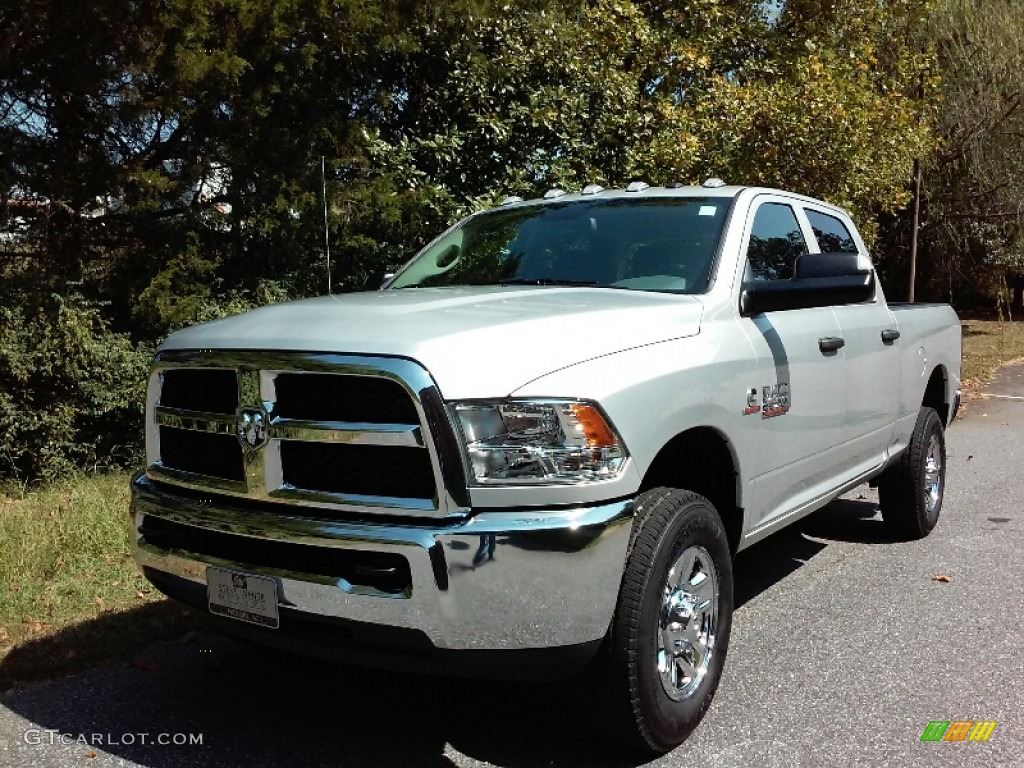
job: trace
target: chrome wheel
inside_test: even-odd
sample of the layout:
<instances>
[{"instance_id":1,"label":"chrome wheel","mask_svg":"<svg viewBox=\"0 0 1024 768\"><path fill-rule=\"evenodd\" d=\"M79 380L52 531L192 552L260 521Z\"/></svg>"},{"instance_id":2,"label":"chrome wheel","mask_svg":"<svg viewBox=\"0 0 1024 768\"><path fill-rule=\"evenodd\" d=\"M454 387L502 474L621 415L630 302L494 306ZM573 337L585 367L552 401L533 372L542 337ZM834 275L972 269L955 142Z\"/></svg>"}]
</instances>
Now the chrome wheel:
<instances>
[{"instance_id":1,"label":"chrome wheel","mask_svg":"<svg viewBox=\"0 0 1024 768\"><path fill-rule=\"evenodd\" d=\"M700 723L715 696L728 651L731 628L733 579L729 538L714 505L698 493L674 488L655 487L642 492L636 499L634 525L614 617L602 649L579 690L580 713L605 736L611 736L635 751L662 754L681 744Z\"/></svg>"},{"instance_id":2,"label":"chrome wheel","mask_svg":"<svg viewBox=\"0 0 1024 768\"><path fill-rule=\"evenodd\" d=\"M714 652L719 598L719 584L718 575L710 554L702 546L690 546L682 552L669 571L663 590L658 619L658 644L656 659L661 681L667 695L675 701L682 701L693 694L706 676Z\"/></svg>"},{"instance_id":3,"label":"chrome wheel","mask_svg":"<svg viewBox=\"0 0 1024 768\"><path fill-rule=\"evenodd\" d=\"M938 436L933 434L929 442L925 458L924 475L924 503L929 515L935 513L941 501L942 491L942 453Z\"/></svg>"}]
</instances>

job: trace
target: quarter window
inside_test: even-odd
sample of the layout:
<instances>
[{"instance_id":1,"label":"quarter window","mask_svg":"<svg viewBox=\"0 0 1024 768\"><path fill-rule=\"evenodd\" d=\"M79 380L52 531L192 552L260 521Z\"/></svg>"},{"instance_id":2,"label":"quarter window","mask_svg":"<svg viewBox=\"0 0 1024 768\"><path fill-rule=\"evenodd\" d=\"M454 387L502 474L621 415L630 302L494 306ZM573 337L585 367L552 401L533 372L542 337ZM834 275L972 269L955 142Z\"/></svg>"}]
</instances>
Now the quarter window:
<instances>
[{"instance_id":1,"label":"quarter window","mask_svg":"<svg viewBox=\"0 0 1024 768\"><path fill-rule=\"evenodd\" d=\"M856 244L847 228L840 219L814 210L804 209L811 226L821 252L845 252L854 253L858 252Z\"/></svg>"},{"instance_id":2,"label":"quarter window","mask_svg":"<svg viewBox=\"0 0 1024 768\"><path fill-rule=\"evenodd\" d=\"M760 206L755 215L747 253L748 264L745 279L756 281L786 280L792 278L797 257L808 253L807 245L793 210L790 206L779 203L767 203Z\"/></svg>"}]
</instances>

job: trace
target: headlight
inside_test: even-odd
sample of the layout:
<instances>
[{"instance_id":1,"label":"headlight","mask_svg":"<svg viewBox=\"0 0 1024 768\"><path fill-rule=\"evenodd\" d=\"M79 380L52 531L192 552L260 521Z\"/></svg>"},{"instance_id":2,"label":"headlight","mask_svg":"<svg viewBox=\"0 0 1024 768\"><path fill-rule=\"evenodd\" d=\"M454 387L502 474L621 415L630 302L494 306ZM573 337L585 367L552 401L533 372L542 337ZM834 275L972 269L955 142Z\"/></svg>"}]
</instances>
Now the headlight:
<instances>
[{"instance_id":1,"label":"headlight","mask_svg":"<svg viewBox=\"0 0 1024 768\"><path fill-rule=\"evenodd\" d=\"M628 452L597 406L593 403L569 401L497 401L493 402L460 402L453 405L461 426L464 444L470 463L473 480L478 484L557 483L582 483L613 479L623 470Z\"/></svg>"}]
</instances>

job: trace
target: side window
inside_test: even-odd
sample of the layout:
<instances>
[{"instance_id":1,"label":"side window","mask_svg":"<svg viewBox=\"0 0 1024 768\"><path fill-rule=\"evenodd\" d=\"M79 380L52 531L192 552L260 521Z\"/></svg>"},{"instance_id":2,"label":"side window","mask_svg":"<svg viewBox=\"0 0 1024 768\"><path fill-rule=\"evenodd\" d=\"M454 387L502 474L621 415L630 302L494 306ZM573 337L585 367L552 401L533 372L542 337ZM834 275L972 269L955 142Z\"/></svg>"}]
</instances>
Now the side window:
<instances>
[{"instance_id":1,"label":"side window","mask_svg":"<svg viewBox=\"0 0 1024 768\"><path fill-rule=\"evenodd\" d=\"M748 263L745 280L762 281L792 279L794 264L797 257L808 253L808 249L794 212L790 206L779 203L767 203L759 206L754 219L747 254Z\"/></svg>"},{"instance_id":2,"label":"side window","mask_svg":"<svg viewBox=\"0 0 1024 768\"><path fill-rule=\"evenodd\" d=\"M817 211L804 209L806 215L816 238L821 252L827 253L832 252L845 252L854 253L858 252L856 244L847 228L840 219Z\"/></svg>"}]
</instances>

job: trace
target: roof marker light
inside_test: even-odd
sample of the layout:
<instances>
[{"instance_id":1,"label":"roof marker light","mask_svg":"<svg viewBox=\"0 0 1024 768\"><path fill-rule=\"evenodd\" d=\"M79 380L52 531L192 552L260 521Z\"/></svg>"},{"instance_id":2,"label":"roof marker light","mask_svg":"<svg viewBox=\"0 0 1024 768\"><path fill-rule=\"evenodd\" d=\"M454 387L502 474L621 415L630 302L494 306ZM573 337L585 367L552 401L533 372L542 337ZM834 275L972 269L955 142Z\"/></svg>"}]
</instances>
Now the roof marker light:
<instances>
[{"instance_id":1,"label":"roof marker light","mask_svg":"<svg viewBox=\"0 0 1024 768\"><path fill-rule=\"evenodd\" d=\"M581 194L589 196L590 195L596 195L604 191L604 187L597 184L587 184L583 189Z\"/></svg>"},{"instance_id":2,"label":"roof marker light","mask_svg":"<svg viewBox=\"0 0 1024 768\"><path fill-rule=\"evenodd\" d=\"M510 205L516 203L523 202L523 198L519 196L513 196L508 196L503 199L500 204L502 206Z\"/></svg>"},{"instance_id":3,"label":"roof marker light","mask_svg":"<svg viewBox=\"0 0 1024 768\"><path fill-rule=\"evenodd\" d=\"M712 177L707 179L703 182L702 186L706 188L720 188L726 186L725 182L721 179L717 177Z\"/></svg>"},{"instance_id":4,"label":"roof marker light","mask_svg":"<svg viewBox=\"0 0 1024 768\"><path fill-rule=\"evenodd\" d=\"M682 182L677 181L673 181L665 184L665 188L670 189L677 189L681 188L685 186Z\"/></svg>"},{"instance_id":5,"label":"roof marker light","mask_svg":"<svg viewBox=\"0 0 1024 768\"><path fill-rule=\"evenodd\" d=\"M558 188L552 188L546 192L543 196L544 199L556 199L562 197L567 193L563 190Z\"/></svg>"},{"instance_id":6,"label":"roof marker light","mask_svg":"<svg viewBox=\"0 0 1024 768\"><path fill-rule=\"evenodd\" d=\"M641 192L649 188L649 184L643 181L634 181L629 183L625 190L628 192Z\"/></svg>"}]
</instances>

